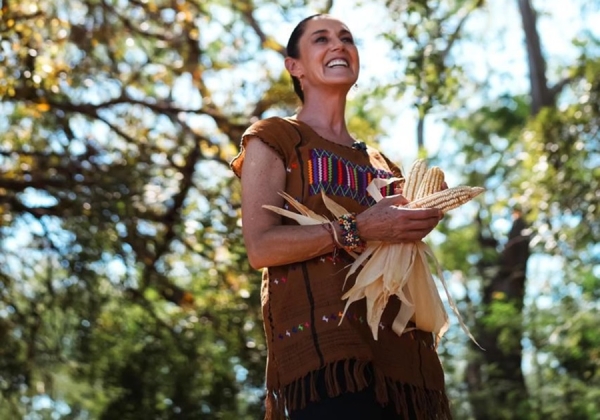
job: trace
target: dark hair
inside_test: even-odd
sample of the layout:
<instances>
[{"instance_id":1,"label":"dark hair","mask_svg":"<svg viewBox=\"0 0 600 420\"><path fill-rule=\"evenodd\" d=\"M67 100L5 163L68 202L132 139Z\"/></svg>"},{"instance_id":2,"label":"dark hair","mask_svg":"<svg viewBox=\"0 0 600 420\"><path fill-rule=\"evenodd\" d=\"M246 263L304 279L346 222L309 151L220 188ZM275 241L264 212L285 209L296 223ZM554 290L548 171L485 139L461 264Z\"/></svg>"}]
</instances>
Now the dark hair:
<instances>
[{"instance_id":1,"label":"dark hair","mask_svg":"<svg viewBox=\"0 0 600 420\"><path fill-rule=\"evenodd\" d=\"M315 14L301 20L294 29L291 34L287 45L286 50L287 56L294 58L299 58L300 54L299 49L299 41L304 33L306 26L307 22L315 18L320 16L324 16L324 14ZM301 84L298 78L291 75L293 84L294 90L297 95L300 99L303 104L304 102L304 95L302 89Z\"/></svg>"}]
</instances>

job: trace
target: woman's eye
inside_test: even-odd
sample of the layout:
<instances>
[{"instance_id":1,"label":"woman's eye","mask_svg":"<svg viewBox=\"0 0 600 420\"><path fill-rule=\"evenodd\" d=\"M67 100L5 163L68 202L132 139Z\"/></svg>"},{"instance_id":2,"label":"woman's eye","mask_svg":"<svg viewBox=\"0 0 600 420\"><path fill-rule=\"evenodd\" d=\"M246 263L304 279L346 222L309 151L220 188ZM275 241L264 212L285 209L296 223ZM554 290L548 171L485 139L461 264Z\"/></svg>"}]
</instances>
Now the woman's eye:
<instances>
[{"instance_id":1,"label":"woman's eye","mask_svg":"<svg viewBox=\"0 0 600 420\"><path fill-rule=\"evenodd\" d=\"M321 37L316 38L315 42L325 42L327 41L327 37L323 36L319 36Z\"/></svg>"},{"instance_id":2,"label":"woman's eye","mask_svg":"<svg viewBox=\"0 0 600 420\"><path fill-rule=\"evenodd\" d=\"M342 38L342 41L346 43L353 44L354 44L354 41L352 37L346 37Z\"/></svg>"}]
</instances>

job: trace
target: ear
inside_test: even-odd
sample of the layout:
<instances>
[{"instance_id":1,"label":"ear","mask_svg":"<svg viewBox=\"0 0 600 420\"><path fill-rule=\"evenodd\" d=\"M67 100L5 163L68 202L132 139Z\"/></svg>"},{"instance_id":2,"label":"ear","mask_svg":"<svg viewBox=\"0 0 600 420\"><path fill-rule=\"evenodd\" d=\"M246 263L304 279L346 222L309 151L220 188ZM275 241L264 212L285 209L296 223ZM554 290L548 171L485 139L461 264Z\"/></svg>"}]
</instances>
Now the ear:
<instances>
[{"instance_id":1,"label":"ear","mask_svg":"<svg viewBox=\"0 0 600 420\"><path fill-rule=\"evenodd\" d=\"M297 59L288 56L288 57L285 58L284 63L287 70L291 75L300 78L303 74L302 66L301 65Z\"/></svg>"}]
</instances>

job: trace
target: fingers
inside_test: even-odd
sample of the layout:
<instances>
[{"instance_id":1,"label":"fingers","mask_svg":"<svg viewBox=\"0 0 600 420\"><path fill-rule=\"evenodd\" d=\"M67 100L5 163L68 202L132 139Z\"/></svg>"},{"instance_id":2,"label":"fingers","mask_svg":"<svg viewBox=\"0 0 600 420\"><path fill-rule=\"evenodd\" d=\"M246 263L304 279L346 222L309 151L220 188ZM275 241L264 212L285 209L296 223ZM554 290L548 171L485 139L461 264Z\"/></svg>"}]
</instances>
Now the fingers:
<instances>
[{"instance_id":1,"label":"fingers","mask_svg":"<svg viewBox=\"0 0 600 420\"><path fill-rule=\"evenodd\" d=\"M401 208L397 210L402 212L402 216L407 218L409 220L420 220L427 221L430 219L436 223L443 217L443 213L441 210L434 208L429 208L409 209Z\"/></svg>"},{"instance_id":2,"label":"fingers","mask_svg":"<svg viewBox=\"0 0 600 420\"><path fill-rule=\"evenodd\" d=\"M428 208L430 209L413 209L397 208L394 226L388 233L389 237L389 242L400 242L419 241L426 237L438 224L442 217L443 213L438 209Z\"/></svg>"},{"instance_id":3,"label":"fingers","mask_svg":"<svg viewBox=\"0 0 600 420\"><path fill-rule=\"evenodd\" d=\"M388 206L402 206L408 204L409 202L404 196L400 194L395 194L397 195L393 195L385 197L376 204L377 205L378 204Z\"/></svg>"},{"instance_id":4,"label":"fingers","mask_svg":"<svg viewBox=\"0 0 600 420\"><path fill-rule=\"evenodd\" d=\"M402 209L411 212L410 218L414 218L418 219L430 217L435 217L439 220L443 217L443 213L441 210L433 208L420 208L416 209ZM392 206L399 210L398 207L402 207L410 202L401 194L397 194L385 197L373 206L386 207Z\"/></svg>"},{"instance_id":5,"label":"fingers","mask_svg":"<svg viewBox=\"0 0 600 420\"><path fill-rule=\"evenodd\" d=\"M373 240L385 242L397 243L421 240L435 228L442 217L442 213L439 209L429 208L408 209L403 207L408 201L404 196L399 195L385 197L374 205L357 216L357 224L362 238L367 241Z\"/></svg>"},{"instance_id":6,"label":"fingers","mask_svg":"<svg viewBox=\"0 0 600 420\"><path fill-rule=\"evenodd\" d=\"M405 220L403 224L403 231L408 232L418 232L418 234L423 234L423 237L430 232L436 227L440 220L439 216L437 212L411 212Z\"/></svg>"}]
</instances>

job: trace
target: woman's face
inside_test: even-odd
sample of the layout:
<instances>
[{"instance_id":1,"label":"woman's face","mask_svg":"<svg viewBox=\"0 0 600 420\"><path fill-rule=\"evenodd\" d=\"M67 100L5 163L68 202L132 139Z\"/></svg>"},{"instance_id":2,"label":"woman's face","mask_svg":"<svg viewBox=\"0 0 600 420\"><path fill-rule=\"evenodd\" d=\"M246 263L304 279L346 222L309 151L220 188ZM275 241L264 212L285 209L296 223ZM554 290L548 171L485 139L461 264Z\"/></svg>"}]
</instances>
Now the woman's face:
<instances>
[{"instance_id":1,"label":"woman's face","mask_svg":"<svg viewBox=\"0 0 600 420\"><path fill-rule=\"evenodd\" d=\"M301 79L305 94L312 87L342 86L348 89L355 84L358 78L360 65L358 52L352 35L346 25L339 21L330 17L319 17L308 21L304 32L299 42L300 59L287 58L294 62L286 63L291 74Z\"/></svg>"}]
</instances>

